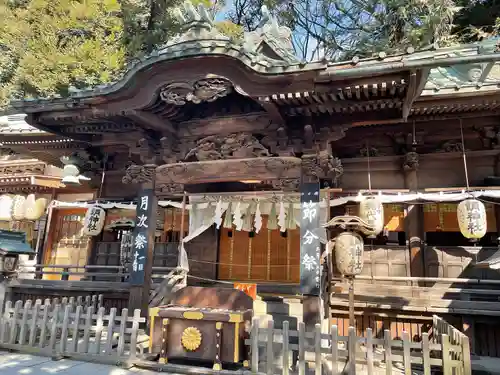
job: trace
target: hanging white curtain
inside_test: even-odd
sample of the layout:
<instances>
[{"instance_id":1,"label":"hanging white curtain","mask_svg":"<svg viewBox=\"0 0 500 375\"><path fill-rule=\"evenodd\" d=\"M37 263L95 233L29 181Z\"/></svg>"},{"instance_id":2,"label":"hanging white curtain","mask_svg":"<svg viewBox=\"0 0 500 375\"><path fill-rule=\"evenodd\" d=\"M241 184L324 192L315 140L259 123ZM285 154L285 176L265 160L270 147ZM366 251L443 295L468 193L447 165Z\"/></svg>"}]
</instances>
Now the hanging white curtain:
<instances>
[{"instance_id":1,"label":"hanging white curtain","mask_svg":"<svg viewBox=\"0 0 500 375\"><path fill-rule=\"evenodd\" d=\"M187 272L189 272L189 263L187 253L184 245L204 232L211 227L217 222L219 222L218 227L223 220L219 220L229 207L229 202L220 202L222 203L214 202L207 203L192 204L193 209L190 212L189 218L190 222L189 234L183 238L180 244L178 263L178 266Z\"/></svg>"}]
</instances>

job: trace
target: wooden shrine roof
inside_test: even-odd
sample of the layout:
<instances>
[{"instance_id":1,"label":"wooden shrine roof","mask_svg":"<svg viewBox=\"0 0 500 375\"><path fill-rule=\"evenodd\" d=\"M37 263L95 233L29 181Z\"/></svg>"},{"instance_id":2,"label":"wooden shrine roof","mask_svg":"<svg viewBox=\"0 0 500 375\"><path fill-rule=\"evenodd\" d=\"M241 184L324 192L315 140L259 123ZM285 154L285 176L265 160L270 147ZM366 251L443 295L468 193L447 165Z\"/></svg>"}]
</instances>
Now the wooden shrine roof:
<instances>
[{"instance_id":1,"label":"wooden shrine roof","mask_svg":"<svg viewBox=\"0 0 500 375\"><path fill-rule=\"evenodd\" d=\"M263 6L263 20L257 30L245 34L242 40L231 39L219 33L203 6L197 10L189 3L184 3L184 15L179 12L182 33L151 54L130 64L119 81L84 89L71 88L69 97L34 98L11 102L15 110L29 114L28 122L39 129L61 134L70 134L73 139L82 134L92 134L104 131L118 133L142 128L171 133L176 133L183 123L214 117L256 114L265 114L275 123L285 123L292 118L317 117L320 123L322 117L335 115L337 122L402 121L422 115L497 109L500 96L500 56L495 39L478 44L414 52L410 50L405 54L391 56L381 53L376 57L364 59L354 58L350 61L336 62L325 59L306 63L297 59L293 51L290 29L279 24ZM92 137L79 137L88 141Z\"/></svg>"},{"instance_id":2,"label":"wooden shrine roof","mask_svg":"<svg viewBox=\"0 0 500 375\"><path fill-rule=\"evenodd\" d=\"M245 34L242 40L231 39L219 33L203 6L197 10L189 3L185 3L184 15L179 16L182 33L151 54L130 64L119 81L85 89L71 88L69 97L31 98L12 102L13 110L27 114L25 123L18 117L0 121L1 146L20 152L26 149L29 155L59 166L60 157L76 151L79 159L85 159L85 170L97 170L107 163L107 170L124 171L131 163L168 165L174 174L179 163L194 162L191 167L198 168L209 162L227 159L266 158L272 159L316 153L318 147L327 152L328 145L345 137L345 130L351 127L402 124L413 120L423 127L437 119L462 116L481 116L492 126L500 113L500 55L496 41L486 41L479 44L420 51L388 56L384 52L371 58L337 62L324 59L307 63L298 60L293 51L290 29L281 25L263 7L263 20L256 30ZM359 143L363 136L352 129L352 137L343 139L342 144ZM353 150L343 150L338 141L337 156L349 155ZM187 176L196 174L188 169L183 173ZM400 131L408 132L407 126L402 125ZM248 152L237 152L239 145ZM234 163L235 174L239 167Z\"/></svg>"},{"instance_id":3,"label":"wooden shrine roof","mask_svg":"<svg viewBox=\"0 0 500 375\"><path fill-rule=\"evenodd\" d=\"M40 160L23 158L18 155L2 155L0 158L0 192L7 192L11 193L18 192L33 192L64 188L65 186L61 181L61 169L50 166Z\"/></svg>"}]
</instances>

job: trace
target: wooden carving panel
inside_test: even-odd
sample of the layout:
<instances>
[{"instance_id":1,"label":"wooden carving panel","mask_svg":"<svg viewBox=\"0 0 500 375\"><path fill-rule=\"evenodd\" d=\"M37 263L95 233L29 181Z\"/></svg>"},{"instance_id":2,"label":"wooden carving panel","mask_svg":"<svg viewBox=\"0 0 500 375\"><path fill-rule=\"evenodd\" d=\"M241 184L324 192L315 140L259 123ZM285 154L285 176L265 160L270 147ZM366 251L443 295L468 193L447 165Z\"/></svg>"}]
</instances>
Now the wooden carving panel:
<instances>
[{"instance_id":1,"label":"wooden carving panel","mask_svg":"<svg viewBox=\"0 0 500 375\"><path fill-rule=\"evenodd\" d=\"M171 183L184 184L190 184L204 182L231 181L236 181L252 179L269 180L284 178L299 178L301 173L301 159L294 157L262 157L260 158L239 159L231 160L218 160L199 162L169 164L158 167L156 172L157 184L167 184Z\"/></svg>"}]
</instances>

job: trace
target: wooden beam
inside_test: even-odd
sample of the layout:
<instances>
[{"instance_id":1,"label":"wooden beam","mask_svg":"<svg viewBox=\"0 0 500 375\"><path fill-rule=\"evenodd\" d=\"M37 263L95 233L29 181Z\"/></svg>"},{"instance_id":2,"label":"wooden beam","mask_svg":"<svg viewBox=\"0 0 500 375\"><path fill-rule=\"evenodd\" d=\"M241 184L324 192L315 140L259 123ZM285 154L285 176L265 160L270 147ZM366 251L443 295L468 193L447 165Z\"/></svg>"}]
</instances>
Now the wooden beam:
<instances>
[{"instance_id":1,"label":"wooden beam","mask_svg":"<svg viewBox=\"0 0 500 375\"><path fill-rule=\"evenodd\" d=\"M384 75L385 76L376 75L368 77L364 77L355 79L342 80L341 82L332 82L330 78L322 77L317 77L315 80L314 92L329 92L333 89L337 89L356 86L379 84L382 82L400 82L407 77L407 72L399 72L399 73Z\"/></svg>"},{"instance_id":2,"label":"wooden beam","mask_svg":"<svg viewBox=\"0 0 500 375\"><path fill-rule=\"evenodd\" d=\"M397 108L395 106L402 101L398 98L386 98L388 99L366 100L341 100L333 102L319 103L295 106L291 106L289 109L290 112L294 112L299 113L302 111L313 111L320 108L329 110L340 110L345 109L349 107L354 107L370 105L371 106L385 105L389 109ZM357 112L362 113L371 112L371 110L367 111L362 111L356 109L352 112ZM392 107L388 106L392 104Z\"/></svg>"},{"instance_id":3,"label":"wooden beam","mask_svg":"<svg viewBox=\"0 0 500 375\"><path fill-rule=\"evenodd\" d=\"M422 92L424 88L430 73L430 69L423 69L419 71L412 71L409 78L409 83L405 99L404 98L402 113L403 121L406 122L411 111L414 101L419 97Z\"/></svg>"},{"instance_id":4,"label":"wooden beam","mask_svg":"<svg viewBox=\"0 0 500 375\"><path fill-rule=\"evenodd\" d=\"M266 111L269 115L272 121L273 121L278 125L286 125L286 123L280 111L278 106L274 103L273 103L269 97L259 97L258 102Z\"/></svg>"},{"instance_id":5,"label":"wooden beam","mask_svg":"<svg viewBox=\"0 0 500 375\"><path fill-rule=\"evenodd\" d=\"M493 117L500 115L500 109L498 110L490 110L458 113L450 113L430 115L413 115L408 118L409 121L414 121L419 123L424 122L429 122L429 126L432 126L431 122L454 120L460 118L464 119L471 118L482 118L491 117L491 124L493 125L499 120ZM361 121L343 122L341 123L355 127L360 127L370 125L390 125L403 124L405 123L402 118L396 118L392 119L387 119L377 120L379 119ZM438 123L439 126L452 126L454 124L442 123L442 125Z\"/></svg>"},{"instance_id":6,"label":"wooden beam","mask_svg":"<svg viewBox=\"0 0 500 375\"><path fill-rule=\"evenodd\" d=\"M156 170L157 186L161 184L191 184L228 181L238 181L252 179L265 180L284 179L282 178L293 179L300 178L302 163L300 158L292 157L262 157L258 158L249 158L205 161L168 164L159 166Z\"/></svg>"},{"instance_id":7,"label":"wooden beam","mask_svg":"<svg viewBox=\"0 0 500 375\"><path fill-rule=\"evenodd\" d=\"M407 92L403 103L402 112L402 118L405 123L410 113L413 102L415 99L417 84L417 73L414 71L412 71L409 78L409 84L407 88Z\"/></svg>"},{"instance_id":8,"label":"wooden beam","mask_svg":"<svg viewBox=\"0 0 500 375\"><path fill-rule=\"evenodd\" d=\"M80 141L86 142L90 142L92 138L90 135L72 134L70 136L61 132L56 128L51 126L51 127L45 125L40 123L34 114L28 114L25 121L30 125L45 132L57 135L64 138L69 138Z\"/></svg>"},{"instance_id":9,"label":"wooden beam","mask_svg":"<svg viewBox=\"0 0 500 375\"><path fill-rule=\"evenodd\" d=\"M483 70L479 79L478 78L478 82L483 83L485 83L484 82L495 64L495 62L489 62Z\"/></svg>"},{"instance_id":10,"label":"wooden beam","mask_svg":"<svg viewBox=\"0 0 500 375\"><path fill-rule=\"evenodd\" d=\"M52 176L37 176L34 175L30 176L30 181L31 185L44 187L51 188L57 188L57 189L66 187L66 185L61 182L63 178Z\"/></svg>"},{"instance_id":11,"label":"wooden beam","mask_svg":"<svg viewBox=\"0 0 500 375\"><path fill-rule=\"evenodd\" d=\"M465 191L468 189L465 187L447 187L445 188L425 188L424 191L427 192L441 192L460 191ZM473 187L469 187L469 190L474 191L495 190L500 190L500 187L498 186L489 187L485 186L479 187L475 187L471 186Z\"/></svg>"},{"instance_id":12,"label":"wooden beam","mask_svg":"<svg viewBox=\"0 0 500 375\"><path fill-rule=\"evenodd\" d=\"M206 136L214 134L228 134L244 132L259 132L264 133L274 131L278 128L277 124L273 124L272 120L267 112L255 112L242 115L233 115L229 117L215 117L204 119L199 119L182 122L182 126L178 129L178 138L194 138Z\"/></svg>"},{"instance_id":13,"label":"wooden beam","mask_svg":"<svg viewBox=\"0 0 500 375\"><path fill-rule=\"evenodd\" d=\"M414 107L417 108L425 108L443 106L454 106L461 105L465 106L468 105L487 104L493 102L498 102L500 99L500 93L497 91L490 94L474 95L470 95L470 94L462 96L454 95L447 95L443 97L437 96L427 96L421 97L415 100Z\"/></svg>"},{"instance_id":14,"label":"wooden beam","mask_svg":"<svg viewBox=\"0 0 500 375\"><path fill-rule=\"evenodd\" d=\"M136 144L138 139L144 138L144 133L136 131L133 131L125 133L108 133L102 134L102 140L92 142L92 146L98 146L102 147L120 145L124 145L128 147Z\"/></svg>"},{"instance_id":15,"label":"wooden beam","mask_svg":"<svg viewBox=\"0 0 500 375\"><path fill-rule=\"evenodd\" d=\"M168 120L160 117L154 114L148 112L137 110L126 111L126 116L139 123L142 127L146 127L157 131L164 132L166 131L172 134L176 134L177 132L172 123Z\"/></svg>"}]
</instances>

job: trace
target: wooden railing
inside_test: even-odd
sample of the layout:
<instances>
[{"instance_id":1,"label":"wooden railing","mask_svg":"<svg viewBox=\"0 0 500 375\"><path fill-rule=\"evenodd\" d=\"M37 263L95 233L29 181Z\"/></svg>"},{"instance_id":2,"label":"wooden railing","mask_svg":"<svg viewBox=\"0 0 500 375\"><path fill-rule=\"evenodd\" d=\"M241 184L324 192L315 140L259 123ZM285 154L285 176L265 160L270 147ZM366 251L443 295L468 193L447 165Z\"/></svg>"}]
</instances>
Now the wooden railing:
<instances>
[{"instance_id":1,"label":"wooden railing","mask_svg":"<svg viewBox=\"0 0 500 375\"><path fill-rule=\"evenodd\" d=\"M97 242L95 246L95 256L94 263L98 265L103 265L116 266L120 265L120 252L121 242ZM153 254L153 265L157 267L174 267L177 265L178 251L178 243L171 242L169 243L155 243L155 246Z\"/></svg>"},{"instance_id":2,"label":"wooden railing","mask_svg":"<svg viewBox=\"0 0 500 375\"><path fill-rule=\"evenodd\" d=\"M59 280L69 280L72 276L77 277L83 281L104 281L123 282L128 280L129 272L124 266L96 265L87 265L83 266L77 265L38 264L22 270L22 274L32 274L36 275L38 279L43 278L43 275L53 275L60 276ZM153 267L153 277L154 281L159 282L161 278L165 277L169 272L176 268L174 267Z\"/></svg>"},{"instance_id":3,"label":"wooden railing","mask_svg":"<svg viewBox=\"0 0 500 375\"><path fill-rule=\"evenodd\" d=\"M23 307L22 301L17 301L13 307L10 301L6 303L4 311L0 315L0 348L28 353L50 356L56 358L68 357L81 360L118 364L134 360L137 353L137 343L139 331L139 324L146 321L140 317L140 310L135 310L131 317L126 309L122 309L121 315L117 315L117 308L112 308L107 316L103 307L96 310L94 306L87 306L75 304L54 305L48 300L43 305L41 299L33 302L27 300Z\"/></svg>"},{"instance_id":4,"label":"wooden railing","mask_svg":"<svg viewBox=\"0 0 500 375\"><path fill-rule=\"evenodd\" d=\"M331 326L329 335L322 333L320 324L316 325L314 332L306 332L304 324L299 322L298 331L290 330L288 321L283 322L283 329L274 329L274 321L269 321L267 329L259 328L259 318L254 318L250 338L247 343L251 348L251 373L279 374L290 375L290 368L298 367L298 375L306 375L306 365L312 363L316 375L322 374L322 368L326 367L328 373L337 374L343 373L356 374L356 372L374 374L375 367L385 367L385 374L392 374L397 369L396 365L401 364L404 374L411 374L413 369L421 369L424 375L431 375L431 370L438 369L445 375L459 374L464 375L471 375L471 369L468 340L464 339L459 343L446 334L440 334L437 343L430 339L428 334L424 333L420 342L411 341L407 332L403 333L401 340L392 340L389 330L385 330L383 339L375 339L371 329L367 329L365 337L356 337L355 327L349 327L348 336L339 336L337 326Z\"/></svg>"},{"instance_id":5,"label":"wooden railing","mask_svg":"<svg viewBox=\"0 0 500 375\"><path fill-rule=\"evenodd\" d=\"M468 366L470 367L471 356L470 353L471 350L468 336L463 333L454 327L438 316L434 315L433 318L433 341L438 344L442 345L442 339L443 335L449 336L448 337L451 345L458 345L463 347L465 349L461 352L456 352L452 354L452 359L461 361L468 362Z\"/></svg>"}]
</instances>

